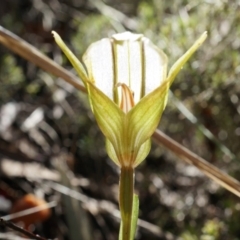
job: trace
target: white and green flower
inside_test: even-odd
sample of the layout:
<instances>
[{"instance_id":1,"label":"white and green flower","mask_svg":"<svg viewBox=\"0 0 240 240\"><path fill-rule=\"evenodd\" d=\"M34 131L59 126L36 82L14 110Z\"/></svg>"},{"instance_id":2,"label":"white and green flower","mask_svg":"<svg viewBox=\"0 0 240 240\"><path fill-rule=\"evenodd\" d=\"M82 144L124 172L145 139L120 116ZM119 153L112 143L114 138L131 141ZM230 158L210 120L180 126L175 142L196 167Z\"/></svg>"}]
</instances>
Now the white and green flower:
<instances>
[{"instance_id":1,"label":"white and green flower","mask_svg":"<svg viewBox=\"0 0 240 240\"><path fill-rule=\"evenodd\" d=\"M168 90L176 76L186 62L196 50L197 50L207 37L207 32L203 33L200 37L184 55L177 60L167 74L167 68L168 60L167 56L148 39L141 34L135 34L128 32L113 35L111 38L105 38L92 44L87 50L83 57L83 61L86 67L86 70L82 64L73 54L64 43L56 32L53 32L56 42L68 58L76 70L87 89L92 110L99 126L106 138L106 147L109 157L118 165L122 168L134 168L142 162L149 152L151 145L150 138L157 127L167 102Z\"/></svg>"}]
</instances>

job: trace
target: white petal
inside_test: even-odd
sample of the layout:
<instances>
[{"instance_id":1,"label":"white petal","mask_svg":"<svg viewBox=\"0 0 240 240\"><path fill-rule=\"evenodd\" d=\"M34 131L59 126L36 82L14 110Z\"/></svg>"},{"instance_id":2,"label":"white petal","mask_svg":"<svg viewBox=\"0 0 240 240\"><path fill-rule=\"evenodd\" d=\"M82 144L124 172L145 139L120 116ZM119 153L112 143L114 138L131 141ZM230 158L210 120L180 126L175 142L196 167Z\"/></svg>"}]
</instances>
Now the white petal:
<instances>
[{"instance_id":1,"label":"white petal","mask_svg":"<svg viewBox=\"0 0 240 240\"><path fill-rule=\"evenodd\" d=\"M84 56L84 62L86 65L90 79L95 82L96 86L109 97L113 100L118 103L118 99L116 87L117 83L126 84L133 92L134 100L135 104L145 95L151 92L162 84L166 78L167 66L168 59L162 51L152 44L150 40L146 38L141 34L135 34L128 32L113 35L111 39L102 39L102 40L92 44L88 49Z\"/></svg>"},{"instance_id":2,"label":"white petal","mask_svg":"<svg viewBox=\"0 0 240 240\"><path fill-rule=\"evenodd\" d=\"M83 60L87 68L90 79L95 83L95 85L111 99L113 100L113 96L114 88L116 83L114 81L114 65L112 51L112 47L110 39L106 38L101 40L90 45L83 57Z\"/></svg>"},{"instance_id":3,"label":"white petal","mask_svg":"<svg viewBox=\"0 0 240 240\"><path fill-rule=\"evenodd\" d=\"M145 38L144 39L144 52L143 50L144 56L144 78L145 76L144 82L144 86L143 91L144 89L144 95L146 95L151 92L162 84L166 78L167 74L167 69L168 59L164 52L158 48L154 45L152 43L149 39Z\"/></svg>"},{"instance_id":4,"label":"white petal","mask_svg":"<svg viewBox=\"0 0 240 240\"><path fill-rule=\"evenodd\" d=\"M135 103L139 101L141 97L142 89L143 76L142 61L142 42L133 40L131 39L138 39L139 41L139 38L129 38L132 40L118 41L114 41L113 43L115 66L115 71L117 82L126 84L134 93L134 101Z\"/></svg>"}]
</instances>

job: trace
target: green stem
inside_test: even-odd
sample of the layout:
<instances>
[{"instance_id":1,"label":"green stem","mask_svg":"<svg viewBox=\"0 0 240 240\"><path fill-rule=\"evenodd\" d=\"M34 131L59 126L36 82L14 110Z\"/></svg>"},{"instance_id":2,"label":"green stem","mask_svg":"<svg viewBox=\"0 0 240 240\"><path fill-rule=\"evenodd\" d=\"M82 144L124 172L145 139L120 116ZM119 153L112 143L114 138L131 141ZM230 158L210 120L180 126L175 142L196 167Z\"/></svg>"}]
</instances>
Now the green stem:
<instances>
[{"instance_id":1,"label":"green stem","mask_svg":"<svg viewBox=\"0 0 240 240\"><path fill-rule=\"evenodd\" d=\"M122 239L127 240L132 240L131 237L131 225L132 211L133 205L134 185L134 172L133 168L125 167L121 167L120 182L119 204L121 214L122 224Z\"/></svg>"}]
</instances>

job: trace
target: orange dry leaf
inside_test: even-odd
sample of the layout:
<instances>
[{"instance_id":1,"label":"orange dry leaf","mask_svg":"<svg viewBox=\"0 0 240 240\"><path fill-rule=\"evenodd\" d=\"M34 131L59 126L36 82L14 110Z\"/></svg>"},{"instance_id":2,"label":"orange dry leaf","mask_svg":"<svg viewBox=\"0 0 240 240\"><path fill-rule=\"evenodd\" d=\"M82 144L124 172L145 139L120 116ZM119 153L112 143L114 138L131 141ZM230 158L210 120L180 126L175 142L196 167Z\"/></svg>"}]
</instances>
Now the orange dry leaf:
<instances>
[{"instance_id":1,"label":"orange dry leaf","mask_svg":"<svg viewBox=\"0 0 240 240\"><path fill-rule=\"evenodd\" d=\"M51 211L48 207L47 209L47 204L45 201L45 200L38 198L34 195L32 194L27 194L15 202L12 207L11 212L11 213L15 213L28 209L35 207L46 207L45 209L41 209L40 211L23 216L19 217L14 219L14 222L22 222L24 226L23 227L27 229L28 229L31 224L35 224L36 223L41 222L49 218L51 214Z\"/></svg>"}]
</instances>

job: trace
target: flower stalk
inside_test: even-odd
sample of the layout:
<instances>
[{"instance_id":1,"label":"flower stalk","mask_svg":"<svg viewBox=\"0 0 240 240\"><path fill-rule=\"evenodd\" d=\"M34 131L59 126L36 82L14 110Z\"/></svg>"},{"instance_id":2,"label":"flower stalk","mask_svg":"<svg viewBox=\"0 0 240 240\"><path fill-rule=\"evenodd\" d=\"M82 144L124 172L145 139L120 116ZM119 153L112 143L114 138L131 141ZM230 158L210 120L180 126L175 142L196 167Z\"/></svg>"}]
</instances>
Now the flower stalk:
<instances>
[{"instance_id":1,"label":"flower stalk","mask_svg":"<svg viewBox=\"0 0 240 240\"><path fill-rule=\"evenodd\" d=\"M121 232L122 230L122 239L130 240L131 238L131 223L133 207L134 189L134 172L133 168L129 167L123 167L122 166L120 175L119 192L119 204L121 215L122 227Z\"/></svg>"}]
</instances>

